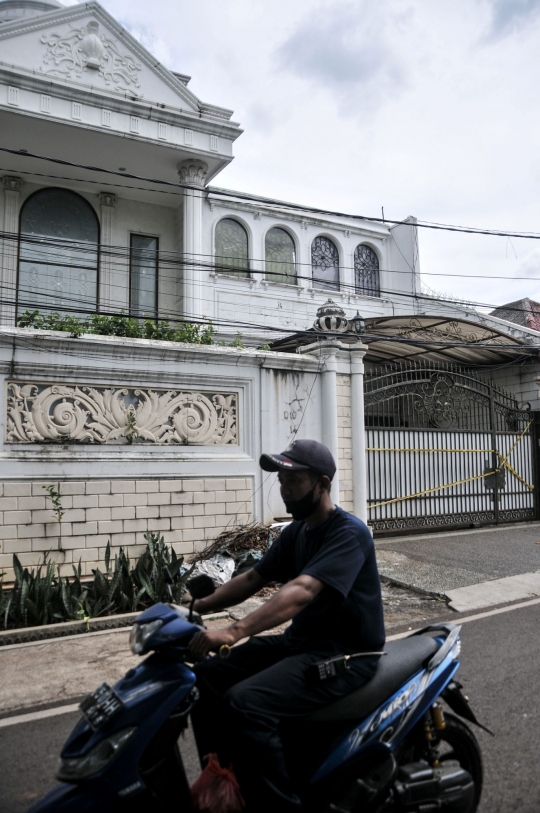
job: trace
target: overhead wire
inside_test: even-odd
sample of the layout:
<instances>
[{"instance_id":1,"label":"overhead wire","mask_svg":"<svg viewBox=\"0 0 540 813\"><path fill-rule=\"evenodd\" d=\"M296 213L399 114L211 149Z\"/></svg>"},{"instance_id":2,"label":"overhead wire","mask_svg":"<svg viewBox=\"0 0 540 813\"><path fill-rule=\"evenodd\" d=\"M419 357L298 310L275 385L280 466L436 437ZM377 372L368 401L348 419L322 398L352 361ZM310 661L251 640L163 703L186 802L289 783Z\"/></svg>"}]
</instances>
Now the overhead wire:
<instances>
[{"instance_id":1,"label":"overhead wire","mask_svg":"<svg viewBox=\"0 0 540 813\"><path fill-rule=\"evenodd\" d=\"M27 294L30 298L21 300L19 295L19 305L23 304L29 308L39 304L40 300L47 299L51 302L58 299L58 292L42 291L37 295L35 289L27 288L19 284L18 291ZM432 297L421 293L410 293L392 289L381 289L381 295L408 300L432 302ZM313 289L331 295L347 294L347 288L353 292L349 295L356 297L355 301L346 303L354 307L358 306L358 300L361 296L354 287L342 284L339 289ZM277 327L257 322L244 322L242 326L249 326L255 329L274 330L281 333L287 332L287 328L282 326ZM458 304L463 307L488 309L497 307L492 304L463 300ZM170 313L170 317L180 317L180 321L186 321L187 317L176 310L168 310L160 305L159 310L159 318L163 318ZM64 291L61 295L61 300L66 302L73 301L77 304L76 310L82 312L86 310L81 306L81 295L79 294L74 298ZM102 300L99 305L117 309L129 307L127 301L123 304L117 299ZM213 265L200 265L194 262L189 262L182 265L190 265L193 269L212 270L219 275L220 267ZM259 313L261 309L275 315L276 308L274 303L263 304L259 302L258 307ZM128 283L116 282L111 282L109 287L118 289L118 291L127 293ZM200 300L213 306L214 302L213 296L208 297L201 295ZM46 279L57 279L56 274L47 272L39 275ZM385 320L389 317L375 315L368 318ZM94 313L96 309L95 303L90 306L87 313ZM520 308L507 307L510 311L522 312ZM178 278L172 276L168 278L178 282ZM15 286L11 285L11 291L15 290ZM62 307L59 301L57 309ZM308 280L312 282L311 276ZM215 317L212 321L216 321Z\"/></svg>"},{"instance_id":2,"label":"overhead wire","mask_svg":"<svg viewBox=\"0 0 540 813\"><path fill-rule=\"evenodd\" d=\"M215 273L223 273L236 276L235 269L228 264L219 264L213 255L202 255L198 258L190 259L178 252L166 252L160 251L158 254L160 266L174 266L189 267L193 270L210 270ZM0 147L1 151L38 159L98 172L135 178L140 180L200 191L199 187L147 178L123 172L118 172L100 167L94 167L64 160ZM120 264L124 271L133 254L132 249L124 246L106 246L98 245L96 251L100 258L108 258L108 265L113 272ZM82 251L88 256L89 251L94 251L88 245L74 246L73 241L54 241L48 240L44 242L43 237L24 235L21 241L26 245L34 240L41 248L45 245L54 245L58 248L69 247L70 251ZM358 286L340 281L339 286L323 285L323 289L330 294L348 293L355 297L361 297L366 295L366 289L358 291ZM274 204L287 208L300 208L304 210L308 208L267 199L224 190L217 190L211 189L210 191L238 198ZM395 297L414 299L416 301L433 299L428 295L416 292L410 294L400 290L386 289L380 289L379 294ZM460 277L464 276L477 278L504 279L508 278L497 275L465 275L453 273L423 272L428 276L451 276ZM491 230L482 230L474 229L475 233L487 233L505 236L528 236L533 238L540 237L535 233L513 233ZM481 308L494 308L495 306L475 301L461 300L454 304L466 307ZM387 218L368 218L357 214L351 217L378 222L387 222L401 223L406 221L392 221ZM273 328L265 324L251 323L243 323L243 326L267 331ZM62 262L50 263L55 258L49 256L46 261L26 258L34 264L43 263L47 265L52 264L62 266ZM295 280L306 281L310 287L313 282L313 275L303 275L296 273ZM0 232L0 236L4 241L8 240L19 241L19 236L12 233ZM129 285L111 281L109 288L118 288L125 291ZM350 216L342 213L325 210L309 210L330 214L336 216ZM291 275L286 272L282 274L274 271L272 277L283 276L286 281L291 280ZM263 276L264 272L253 267L249 273L258 276ZM460 230L473 231L469 227L448 226L452 230ZM409 273L401 270L378 269L383 273L390 271L390 273ZM176 276L162 274L162 278L178 281ZM311 263L302 263L295 261L295 267L303 265L310 267ZM287 328L279 327L274 329L281 333L287 332ZM208 257L210 262L201 261L200 257ZM269 304L268 310L275 312L275 307ZM425 224L444 228L443 224ZM349 270L354 269L342 265L340 269ZM102 304L114 305L112 299ZM261 263L264 261L251 259L252 263ZM213 298L206 299L202 297L203 301L213 302ZM94 268L89 266L85 269L93 272ZM262 279L265 284L274 280ZM41 293L40 297L49 296L49 294ZM144 187L137 187L142 190L151 191ZM514 275L511 279L523 279ZM180 321L186 321L186 317L182 316ZM405 257L406 262L414 273L415 273ZM76 302L80 307L80 296ZM65 263L69 267L73 266L69 263ZM290 263L282 263L289 267ZM239 324L236 319L234 324ZM514 310L520 311L519 307ZM125 265L121 262L125 260Z\"/></svg>"},{"instance_id":3,"label":"overhead wire","mask_svg":"<svg viewBox=\"0 0 540 813\"><path fill-rule=\"evenodd\" d=\"M145 249L134 249L129 246L84 243L81 241L20 233L7 232L0 230L0 241L9 241L27 246L50 247L88 254L94 253L101 258L108 258L110 262L124 258L131 261L134 256L143 257L152 251ZM195 265L203 267L204 258L209 258L208 266L223 273L234 274L236 269L228 263L219 261L220 257L210 253L198 253L195 258L190 259L185 253L169 249L161 249L155 253L160 265ZM457 278L468 278L498 280L534 280L540 277L505 275L422 271L422 276L437 276ZM297 260L293 262L269 260L250 256L247 263L264 264L270 262L275 265L312 268L312 263L308 261L304 262ZM290 278L313 281L313 275L292 274L287 272L272 271L272 276L281 276L285 279ZM409 274L409 271L387 268L379 266L378 273ZM261 276L268 273L253 266L245 270L251 275ZM339 263L339 271L356 271L355 266ZM46 260L32 259L25 256L23 259L34 264L52 264ZM413 274L419 274L410 264L398 245L397 247ZM345 283L340 280L340 288L353 288L357 290L359 286ZM62 265L59 261L53 265ZM273 281L267 277L265 281ZM222 257L224 261L229 258Z\"/></svg>"},{"instance_id":4,"label":"overhead wire","mask_svg":"<svg viewBox=\"0 0 540 813\"><path fill-rule=\"evenodd\" d=\"M409 225L421 228L492 236L509 237L519 239L540 239L540 232L523 232L439 223L432 221L396 219L362 215L293 203L246 193L214 187L205 187L206 191L218 196L262 204L307 213L320 214L351 219L364 222L399 225ZM153 178L117 170L87 164L83 164L27 151L23 151L0 146L0 152L44 161L94 172L121 177L178 189L184 189L201 192L201 187L196 185ZM17 168L5 171L17 172ZM144 191L159 191L154 189L147 189ZM86 179L76 179L84 183Z\"/></svg>"}]
</instances>

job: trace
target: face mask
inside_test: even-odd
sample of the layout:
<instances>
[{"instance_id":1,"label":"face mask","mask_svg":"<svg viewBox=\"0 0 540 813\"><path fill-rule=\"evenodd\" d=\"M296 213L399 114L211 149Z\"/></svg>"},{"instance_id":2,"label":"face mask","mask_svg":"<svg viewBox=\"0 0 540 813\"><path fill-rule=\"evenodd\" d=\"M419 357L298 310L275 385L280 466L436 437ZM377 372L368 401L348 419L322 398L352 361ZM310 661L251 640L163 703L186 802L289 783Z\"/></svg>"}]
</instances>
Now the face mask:
<instances>
[{"instance_id":1,"label":"face mask","mask_svg":"<svg viewBox=\"0 0 540 813\"><path fill-rule=\"evenodd\" d=\"M313 514L318 509L320 502L320 497L316 501L314 498L314 490L317 484L317 482L310 491L300 499L295 501L284 501L287 512L292 515L294 520L302 520Z\"/></svg>"}]
</instances>

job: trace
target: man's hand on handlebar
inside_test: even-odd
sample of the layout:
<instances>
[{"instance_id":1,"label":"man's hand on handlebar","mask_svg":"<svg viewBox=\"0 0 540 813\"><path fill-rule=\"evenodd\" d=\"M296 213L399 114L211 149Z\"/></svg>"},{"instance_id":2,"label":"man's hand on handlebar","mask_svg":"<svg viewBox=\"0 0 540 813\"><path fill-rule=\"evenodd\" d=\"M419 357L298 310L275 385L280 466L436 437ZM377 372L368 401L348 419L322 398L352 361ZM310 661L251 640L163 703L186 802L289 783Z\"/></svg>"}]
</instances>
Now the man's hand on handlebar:
<instances>
[{"instance_id":1,"label":"man's hand on handlebar","mask_svg":"<svg viewBox=\"0 0 540 813\"><path fill-rule=\"evenodd\" d=\"M189 654L196 660L202 660L212 651L218 651L221 646L226 646L231 647L237 642L238 638L232 630L228 629L222 630L206 630L196 634L191 640L189 647Z\"/></svg>"}]
</instances>

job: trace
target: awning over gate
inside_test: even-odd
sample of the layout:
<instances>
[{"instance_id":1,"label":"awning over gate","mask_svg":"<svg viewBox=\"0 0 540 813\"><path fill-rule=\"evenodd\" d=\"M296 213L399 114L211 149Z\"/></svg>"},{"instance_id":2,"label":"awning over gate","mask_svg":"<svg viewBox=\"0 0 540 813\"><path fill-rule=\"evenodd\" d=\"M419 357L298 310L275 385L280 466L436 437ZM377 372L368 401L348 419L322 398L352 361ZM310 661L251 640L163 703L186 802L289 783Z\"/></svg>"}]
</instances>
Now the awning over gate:
<instances>
[{"instance_id":1,"label":"awning over gate","mask_svg":"<svg viewBox=\"0 0 540 813\"><path fill-rule=\"evenodd\" d=\"M461 320L438 316L421 315L417 316L396 316L367 319L365 340L369 347L365 360L374 362L425 360L471 366L488 365L525 356L537 355L540 345L536 347L524 339L515 337L494 328L469 320Z\"/></svg>"},{"instance_id":2,"label":"awning over gate","mask_svg":"<svg viewBox=\"0 0 540 813\"><path fill-rule=\"evenodd\" d=\"M520 360L525 357L538 358L540 347L540 333L537 340L511 325L513 336L494 327L467 319L460 319L426 314L414 316L394 316L369 318L365 320L365 332L359 335L347 331L334 333L311 330L295 334L273 343L273 349L294 352L297 347L310 343L319 338L334 336L344 343L362 340L370 347L364 360L372 363L425 361L470 366L476 367ZM523 335L515 336L516 331Z\"/></svg>"}]
</instances>

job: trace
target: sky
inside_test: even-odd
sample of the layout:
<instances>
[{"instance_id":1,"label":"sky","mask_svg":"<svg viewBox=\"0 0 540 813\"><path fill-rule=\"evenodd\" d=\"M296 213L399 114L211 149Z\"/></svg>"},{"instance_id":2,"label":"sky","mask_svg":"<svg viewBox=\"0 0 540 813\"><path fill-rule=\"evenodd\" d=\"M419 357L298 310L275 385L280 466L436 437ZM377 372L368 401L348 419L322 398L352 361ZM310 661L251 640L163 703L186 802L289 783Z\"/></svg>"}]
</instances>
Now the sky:
<instances>
[{"instance_id":1,"label":"sky","mask_svg":"<svg viewBox=\"0 0 540 813\"><path fill-rule=\"evenodd\" d=\"M230 108L245 132L235 143L235 160L213 181L216 185L310 205L365 215L398 219L413 215L422 221L540 233L540 0L309 0L189 0L100 0L103 6L169 69L193 76L189 88L204 101ZM420 262L424 285L442 294L494 306L524 297L540 300L540 241L420 230Z\"/></svg>"}]
</instances>

